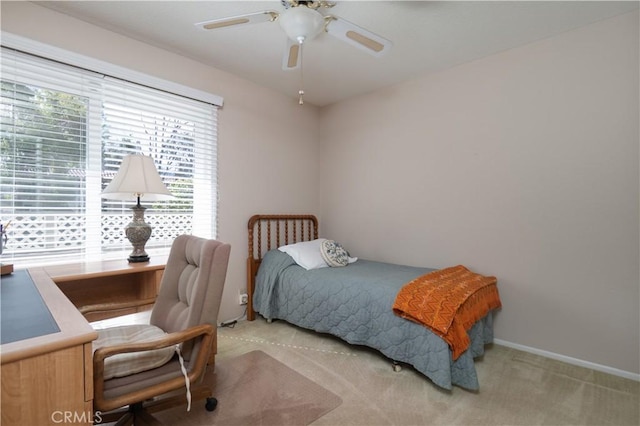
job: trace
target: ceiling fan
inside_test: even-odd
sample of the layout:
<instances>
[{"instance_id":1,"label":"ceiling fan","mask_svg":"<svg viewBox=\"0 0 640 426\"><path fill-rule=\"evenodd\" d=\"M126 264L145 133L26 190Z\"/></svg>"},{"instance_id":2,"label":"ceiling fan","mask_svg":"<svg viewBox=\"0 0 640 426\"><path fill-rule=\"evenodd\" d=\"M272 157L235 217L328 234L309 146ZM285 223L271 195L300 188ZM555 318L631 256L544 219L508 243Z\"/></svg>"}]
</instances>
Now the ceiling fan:
<instances>
[{"instance_id":1,"label":"ceiling fan","mask_svg":"<svg viewBox=\"0 0 640 426\"><path fill-rule=\"evenodd\" d=\"M213 30L235 26L278 21L287 36L287 42L282 64L283 70L291 70L300 69L301 87L299 91L299 104L303 104L302 73L302 49L304 44L309 42L321 33L325 32L333 36L375 56L381 56L391 49L392 42L372 32L334 15L323 13L327 9L334 7L336 3L327 1L281 0L281 4L286 10L282 12L267 10L196 23L195 25L205 30Z\"/></svg>"}]
</instances>

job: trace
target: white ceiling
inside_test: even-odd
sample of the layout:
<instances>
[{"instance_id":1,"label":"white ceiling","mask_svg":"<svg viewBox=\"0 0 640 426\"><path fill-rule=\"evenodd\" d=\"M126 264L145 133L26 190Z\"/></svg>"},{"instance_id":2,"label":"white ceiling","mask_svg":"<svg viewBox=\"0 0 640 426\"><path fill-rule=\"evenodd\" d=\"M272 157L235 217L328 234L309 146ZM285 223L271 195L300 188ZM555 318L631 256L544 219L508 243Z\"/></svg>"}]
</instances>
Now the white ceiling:
<instances>
[{"instance_id":1,"label":"white ceiling","mask_svg":"<svg viewBox=\"0 0 640 426\"><path fill-rule=\"evenodd\" d=\"M410 79L538 40L600 20L638 9L639 1L491 1L487 2L473 1L337 1L336 6L326 12L338 16L391 40L395 46L383 58L376 58L327 34L322 34L306 45L303 59L305 102L322 106ZM300 78L299 72L281 70L286 37L277 23L270 22L205 31L193 25L197 22L265 10L284 11L280 1L48 1L35 3L147 43L199 61L283 93L297 100Z\"/></svg>"}]
</instances>

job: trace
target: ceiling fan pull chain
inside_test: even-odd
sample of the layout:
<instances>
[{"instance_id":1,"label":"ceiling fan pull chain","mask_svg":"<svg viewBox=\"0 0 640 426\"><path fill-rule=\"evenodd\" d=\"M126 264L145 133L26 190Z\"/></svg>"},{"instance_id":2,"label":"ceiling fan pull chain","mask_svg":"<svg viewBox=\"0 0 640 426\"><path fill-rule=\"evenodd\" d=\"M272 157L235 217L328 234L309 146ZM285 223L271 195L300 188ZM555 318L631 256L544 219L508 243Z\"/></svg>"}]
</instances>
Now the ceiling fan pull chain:
<instances>
[{"instance_id":1,"label":"ceiling fan pull chain","mask_svg":"<svg viewBox=\"0 0 640 426\"><path fill-rule=\"evenodd\" d=\"M303 105L304 103L303 97L304 95L304 85L303 66L304 62L303 51L304 38L299 38L298 41L299 45L300 65L300 88L298 93L299 95L299 105Z\"/></svg>"}]
</instances>

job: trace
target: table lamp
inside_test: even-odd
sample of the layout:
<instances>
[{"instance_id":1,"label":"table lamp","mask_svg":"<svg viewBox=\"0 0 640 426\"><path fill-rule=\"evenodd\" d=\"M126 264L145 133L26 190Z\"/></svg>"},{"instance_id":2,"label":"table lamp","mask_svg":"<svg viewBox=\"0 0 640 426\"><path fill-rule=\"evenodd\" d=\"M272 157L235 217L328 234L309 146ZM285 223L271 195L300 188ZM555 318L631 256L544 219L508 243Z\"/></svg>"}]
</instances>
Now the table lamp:
<instances>
[{"instance_id":1,"label":"table lamp","mask_svg":"<svg viewBox=\"0 0 640 426\"><path fill-rule=\"evenodd\" d=\"M125 228L125 234L133 246L133 250L128 258L129 262L145 262L150 259L145 250L145 245L151 234L151 228L144 220L145 207L141 206L140 200L143 196L146 201L160 201L175 198L164 185L151 157L139 154L132 154L124 157L117 174L101 194L102 198L120 200L137 199L137 204L131 208L133 212L133 219Z\"/></svg>"}]
</instances>

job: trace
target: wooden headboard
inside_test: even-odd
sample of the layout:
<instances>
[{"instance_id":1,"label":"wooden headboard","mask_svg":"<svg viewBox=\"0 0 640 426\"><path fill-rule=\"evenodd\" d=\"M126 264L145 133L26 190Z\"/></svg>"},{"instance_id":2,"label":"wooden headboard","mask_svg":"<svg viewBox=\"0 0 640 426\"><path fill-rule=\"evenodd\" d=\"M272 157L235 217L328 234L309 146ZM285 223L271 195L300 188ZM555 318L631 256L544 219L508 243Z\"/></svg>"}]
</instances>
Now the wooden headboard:
<instances>
[{"instance_id":1,"label":"wooden headboard","mask_svg":"<svg viewBox=\"0 0 640 426\"><path fill-rule=\"evenodd\" d=\"M313 240L318 238L318 221L314 215L253 215L248 222L248 247L247 270L247 292L248 296L247 313L247 320L252 321L255 317L252 302L255 286L255 278L263 256L268 251L284 245Z\"/></svg>"}]
</instances>

